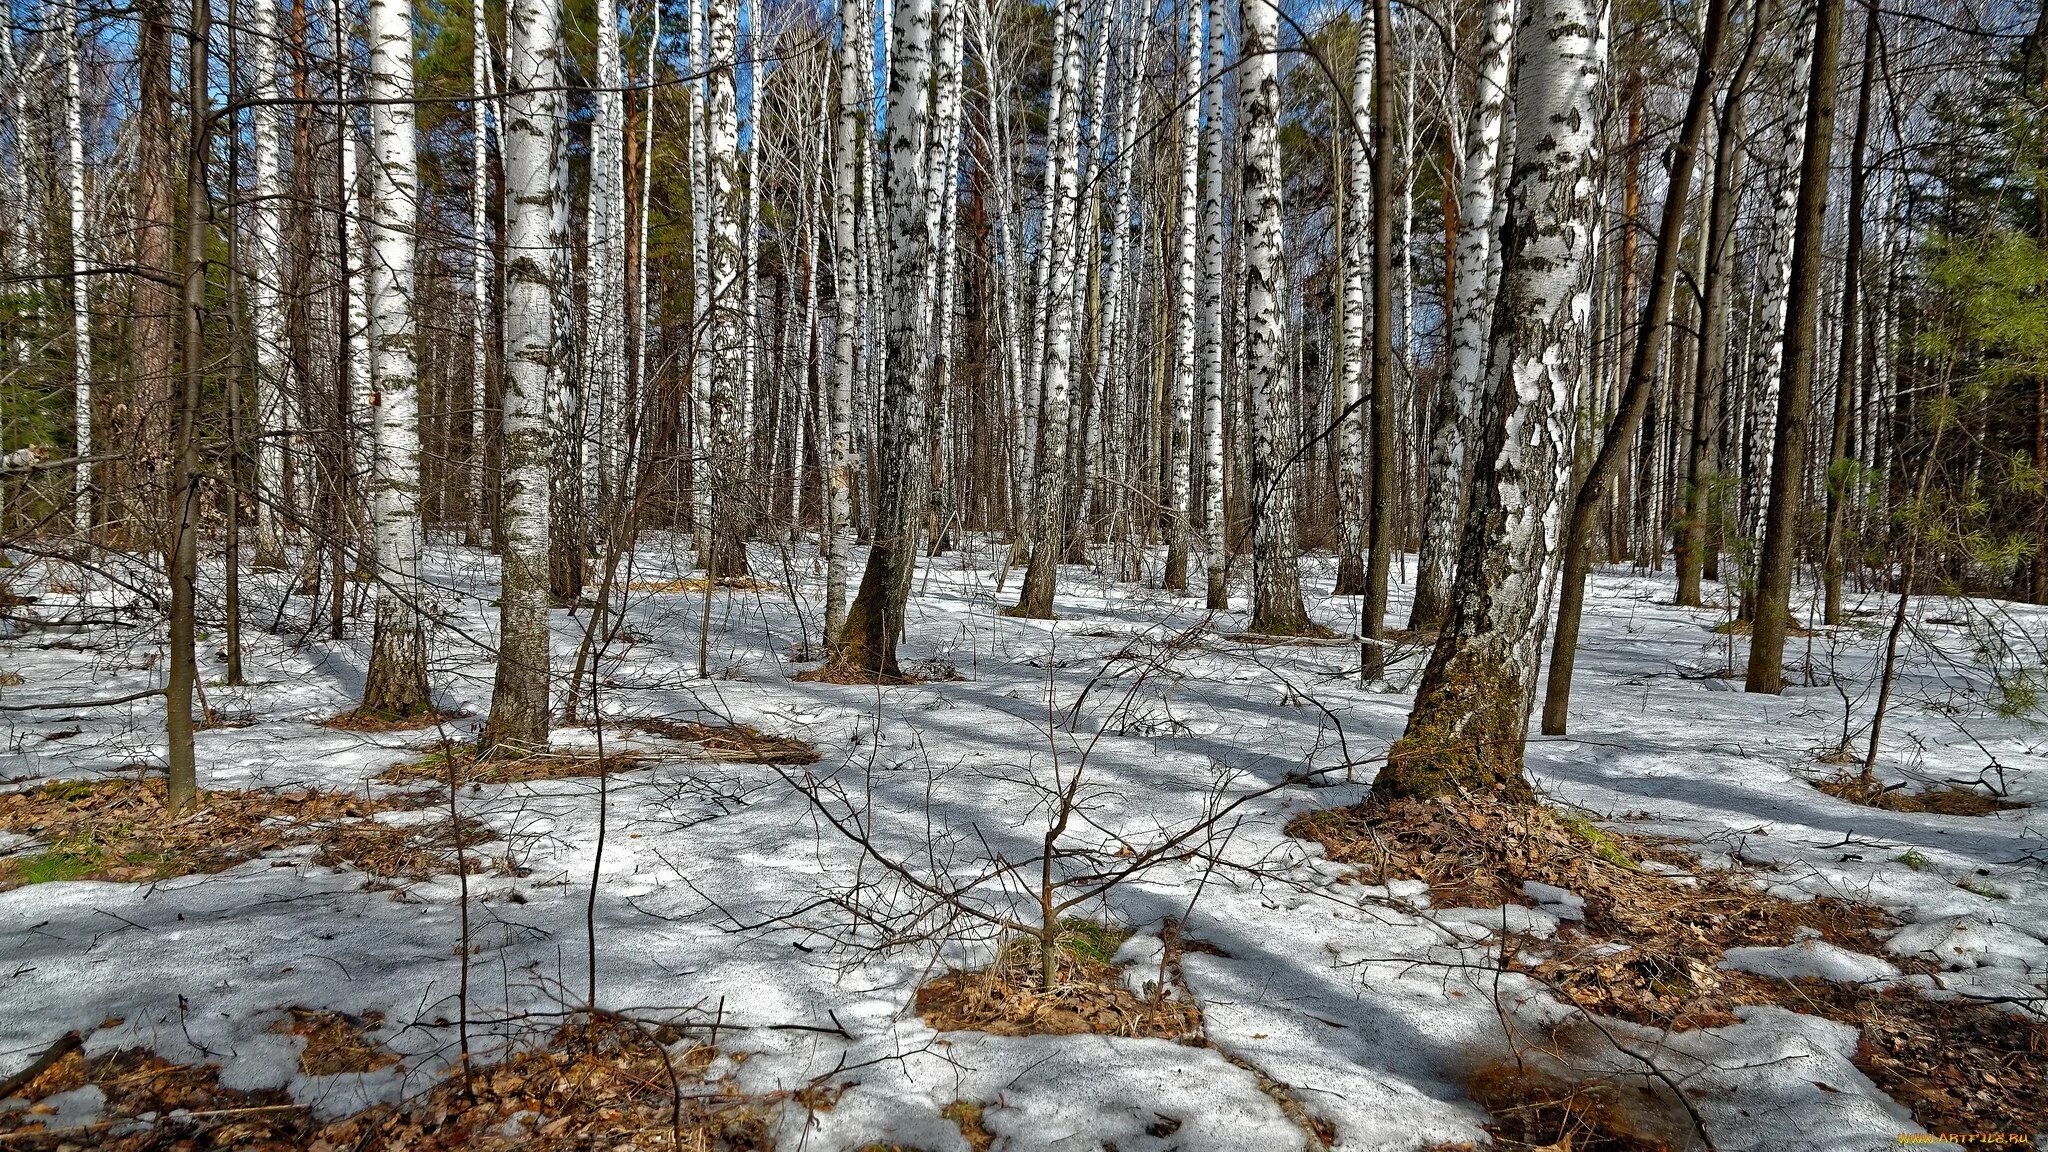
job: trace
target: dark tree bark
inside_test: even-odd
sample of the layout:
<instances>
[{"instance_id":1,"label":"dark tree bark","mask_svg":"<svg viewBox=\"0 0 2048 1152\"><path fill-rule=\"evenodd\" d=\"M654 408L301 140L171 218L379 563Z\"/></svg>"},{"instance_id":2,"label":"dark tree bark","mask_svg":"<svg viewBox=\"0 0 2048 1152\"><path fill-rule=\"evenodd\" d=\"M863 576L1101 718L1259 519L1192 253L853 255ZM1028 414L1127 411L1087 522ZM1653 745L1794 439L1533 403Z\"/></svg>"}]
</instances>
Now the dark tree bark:
<instances>
[{"instance_id":1,"label":"dark tree bark","mask_svg":"<svg viewBox=\"0 0 2048 1152\"><path fill-rule=\"evenodd\" d=\"M1393 60L1390 0L1375 0L1374 47L1375 55L1372 182L1373 186L1372 341L1369 411L1369 434L1372 463L1367 499L1367 550L1361 678L1375 681L1385 676L1385 621L1391 554L1398 545L1392 533L1391 513L1395 495L1392 326L1392 137L1391 130Z\"/></svg>"},{"instance_id":2,"label":"dark tree bark","mask_svg":"<svg viewBox=\"0 0 2048 1152\"><path fill-rule=\"evenodd\" d=\"M1823 543L1823 621L1829 626L1840 624L1844 524L1847 500L1855 462L1848 458L1848 437L1861 355L1860 320L1867 176L1865 163L1879 32L1878 19L1874 11L1866 13L1856 115L1850 158L1850 182L1839 333L1840 344L1826 480L1826 514Z\"/></svg>"},{"instance_id":3,"label":"dark tree bark","mask_svg":"<svg viewBox=\"0 0 2048 1152\"><path fill-rule=\"evenodd\" d=\"M1783 364L1763 544L1759 560L1756 603L1746 679L1746 691L1776 694L1783 689L1783 653L1788 624L1795 552L1803 501L1811 391L1816 356L1817 320L1825 215L1829 186L1843 0L1821 0L1816 16L1812 80L1810 85L1792 253L1792 276L1787 303Z\"/></svg>"}]
</instances>

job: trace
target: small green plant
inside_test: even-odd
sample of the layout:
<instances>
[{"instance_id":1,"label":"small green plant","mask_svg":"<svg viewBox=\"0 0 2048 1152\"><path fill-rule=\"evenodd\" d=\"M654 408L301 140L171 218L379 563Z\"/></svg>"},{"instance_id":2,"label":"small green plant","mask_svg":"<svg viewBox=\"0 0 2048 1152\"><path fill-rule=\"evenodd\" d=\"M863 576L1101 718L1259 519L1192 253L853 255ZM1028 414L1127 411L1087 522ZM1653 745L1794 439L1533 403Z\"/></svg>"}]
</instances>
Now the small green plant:
<instances>
[{"instance_id":1,"label":"small green plant","mask_svg":"<svg viewBox=\"0 0 2048 1152\"><path fill-rule=\"evenodd\" d=\"M2002 891L1987 884L1972 880L1966 880L1961 882L1959 886L1964 890L1987 899L1998 901L2004 901L2009 900L2009 896Z\"/></svg>"},{"instance_id":2,"label":"small green plant","mask_svg":"<svg viewBox=\"0 0 2048 1152\"><path fill-rule=\"evenodd\" d=\"M1615 837L1583 817L1566 814L1559 817L1561 823L1570 832L1587 843L1601 859L1624 868L1635 869L1640 865L1621 848L1620 843Z\"/></svg>"},{"instance_id":3,"label":"small green plant","mask_svg":"<svg viewBox=\"0 0 2048 1152\"><path fill-rule=\"evenodd\" d=\"M1070 954L1080 959L1100 964L1109 964L1117 951L1130 935L1129 931L1078 917L1071 917L1060 920L1059 946Z\"/></svg>"},{"instance_id":4,"label":"small green plant","mask_svg":"<svg viewBox=\"0 0 2048 1152\"><path fill-rule=\"evenodd\" d=\"M1896 862L1901 863L1916 872L1928 870L1933 866L1931 861L1916 849L1910 849L1896 858Z\"/></svg>"}]
</instances>

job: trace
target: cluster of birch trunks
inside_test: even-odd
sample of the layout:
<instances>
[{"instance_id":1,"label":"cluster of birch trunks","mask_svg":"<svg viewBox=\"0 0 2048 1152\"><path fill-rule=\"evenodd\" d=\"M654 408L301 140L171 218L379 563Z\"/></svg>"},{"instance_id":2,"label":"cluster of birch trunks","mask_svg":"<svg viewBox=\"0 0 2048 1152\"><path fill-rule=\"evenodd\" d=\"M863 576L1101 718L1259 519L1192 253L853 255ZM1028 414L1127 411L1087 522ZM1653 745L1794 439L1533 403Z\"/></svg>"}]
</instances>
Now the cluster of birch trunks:
<instances>
[{"instance_id":1,"label":"cluster of birch trunks","mask_svg":"<svg viewBox=\"0 0 2048 1152\"><path fill-rule=\"evenodd\" d=\"M1016 616L1052 618L1063 564L1090 563L1228 608L1236 588L1260 637L1317 632L1301 594L1304 551L1335 553L1337 595L1357 597L1362 676L1384 678L1392 625L1435 640L1387 790L1424 789L1448 767L1512 790L1548 640L1547 731L1563 731L1585 581L1597 560L1675 567L1679 602L1699 605L1715 580L1750 628L1748 688L1778 692L1793 614L1841 622L1844 578L1911 587L1916 563L1958 585L2048 599L2040 478L2048 466L2048 364L2030 370L1967 300L1945 312L1924 293L1966 294L1935 252L1981 204L1928 158L1983 143L1954 112L1986 65L2041 88L2040 29L1935 0L1889 10L1831 0L1685 0L1647 12L1595 0L1371 0L1323 6L1252 0L473 0L144 0L116 12L61 0L13 0L1 54L8 535L29 552L89 547L161 556L169 590L172 771L190 789L190 709L200 553L225 547L228 574L282 572L340 635L352 577L375 590L365 711L404 716L430 708L421 550L433 526L502 558L497 682L487 741L543 744L567 670L550 666L549 609L610 596L618 557L651 531L686 533L709 582L747 575L749 544L816 548L831 668L891 680L917 557L971 531L1011 542ZM1976 494L1946 536L1927 531L1929 490ZM1389 587L1413 564L1406 620L1390 616Z\"/></svg>"}]
</instances>

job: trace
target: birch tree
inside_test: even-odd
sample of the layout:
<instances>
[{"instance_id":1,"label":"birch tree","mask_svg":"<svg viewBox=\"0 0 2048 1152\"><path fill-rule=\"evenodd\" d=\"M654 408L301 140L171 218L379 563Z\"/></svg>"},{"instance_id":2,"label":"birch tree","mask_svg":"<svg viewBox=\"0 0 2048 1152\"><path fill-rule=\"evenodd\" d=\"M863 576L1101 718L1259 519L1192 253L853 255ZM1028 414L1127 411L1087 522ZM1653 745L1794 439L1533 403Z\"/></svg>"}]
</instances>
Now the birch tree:
<instances>
[{"instance_id":1,"label":"birch tree","mask_svg":"<svg viewBox=\"0 0 2048 1152\"><path fill-rule=\"evenodd\" d=\"M560 84L560 11L555 0L514 0L507 12L506 77L502 134L507 197L506 224L505 378L502 405L502 516L499 653L486 741L497 746L545 746L549 728L548 533L550 515L547 393L556 361L554 223L558 190L553 176L560 132L550 91Z\"/></svg>"},{"instance_id":2,"label":"birch tree","mask_svg":"<svg viewBox=\"0 0 2048 1152\"><path fill-rule=\"evenodd\" d=\"M1538 662L1547 588L1557 560L1557 535L1567 479L1573 406L1587 364L1586 329L1591 307L1589 284L1595 234L1598 96L1606 69L1606 10L1600 0L1528 0L1520 14L1516 36L1516 149L1501 240L1501 294L1489 348L1475 470L1448 620L1433 649L1405 730L1372 786L1381 800L1452 793L1531 801L1534 794L1522 772L1522 753Z\"/></svg>"},{"instance_id":3,"label":"birch tree","mask_svg":"<svg viewBox=\"0 0 2048 1152\"><path fill-rule=\"evenodd\" d=\"M737 112L737 0L706 0L706 199L698 206L708 217L707 339L710 430L711 550L705 561L707 577L714 579L746 573L745 545L749 529L747 472L741 440L741 414L744 362L749 353L742 276L742 195Z\"/></svg>"},{"instance_id":4,"label":"birch tree","mask_svg":"<svg viewBox=\"0 0 2048 1152\"><path fill-rule=\"evenodd\" d=\"M485 415L488 365L487 342L493 327L490 309L494 255L489 242L487 202L489 176L487 136L491 88L490 45L483 0L470 0L471 27L470 172L469 207L472 245L470 286L472 303L468 426L469 454L465 464L468 500L467 541L474 546L485 540Z\"/></svg>"},{"instance_id":5,"label":"birch tree","mask_svg":"<svg viewBox=\"0 0 2048 1152\"><path fill-rule=\"evenodd\" d=\"M1341 341L1342 364L1339 381L1339 423L1336 430L1339 562L1334 591L1340 595L1357 595L1366 591L1363 553L1366 488L1364 386L1369 355L1367 294L1373 212L1371 135L1376 51L1374 11L1369 2L1361 10L1349 97L1349 116L1344 135L1343 226L1339 239L1343 271Z\"/></svg>"},{"instance_id":6,"label":"birch tree","mask_svg":"<svg viewBox=\"0 0 2048 1152\"><path fill-rule=\"evenodd\" d=\"M1174 267L1173 374L1165 508L1167 520L1167 553L1163 582L1167 589L1185 592L1188 587L1188 556L1192 542L1191 463L1198 313L1196 270L1202 98L1204 90L1204 50L1202 8L1191 0L1185 5L1184 74L1178 118L1179 147L1175 199Z\"/></svg>"},{"instance_id":7,"label":"birch tree","mask_svg":"<svg viewBox=\"0 0 2048 1152\"><path fill-rule=\"evenodd\" d=\"M625 482L620 468L623 459L627 316L625 304L626 227L625 114L617 0L596 0L596 81L591 127L589 191L585 221L586 301L582 348L586 414L592 433L584 464L583 500L586 508L603 517Z\"/></svg>"},{"instance_id":8,"label":"birch tree","mask_svg":"<svg viewBox=\"0 0 2048 1152\"><path fill-rule=\"evenodd\" d=\"M1252 404L1253 601L1250 631L1266 635L1293 636L1311 627L1300 593L1294 462L1298 432L1293 393L1285 356L1287 272L1283 248L1283 176L1280 165L1279 17L1273 0L1244 0L1241 9L1239 124L1242 220L1245 266L1244 372Z\"/></svg>"},{"instance_id":9,"label":"birch tree","mask_svg":"<svg viewBox=\"0 0 2048 1152\"><path fill-rule=\"evenodd\" d=\"M1047 245L1045 287L1037 305L1044 318L1043 364L1039 371L1039 445L1034 459L1033 520L1030 531L1030 558L1013 616L1052 619L1058 566L1064 554L1064 518L1067 487L1065 431L1069 423L1073 372L1075 267L1071 248L1078 242L1075 212L1079 192L1080 128L1078 110L1081 94L1084 37L1078 0L1056 0L1054 19L1054 106L1060 113L1049 125L1046 160L1050 193L1045 207L1042 244Z\"/></svg>"},{"instance_id":10,"label":"birch tree","mask_svg":"<svg viewBox=\"0 0 2048 1152\"><path fill-rule=\"evenodd\" d=\"M916 516L923 495L920 481L923 422L925 313L917 307L897 306L889 310L882 425L879 431L874 536L862 582L840 634L834 663L880 681L901 678L896 652L915 565ZM894 7L886 124L889 288L892 299L907 304L920 300L931 250L926 198L928 105L931 70L931 0L898 0Z\"/></svg>"},{"instance_id":11,"label":"birch tree","mask_svg":"<svg viewBox=\"0 0 2048 1152\"><path fill-rule=\"evenodd\" d=\"M277 77L278 18L275 0L251 0L250 68L253 74L250 145L254 172L248 249L251 275L249 317L254 346L254 389L258 434L255 444L257 480L257 556L260 567L282 564L286 458L289 445L289 371L281 296L284 273L282 226L285 205L281 177L282 142Z\"/></svg>"},{"instance_id":12,"label":"birch tree","mask_svg":"<svg viewBox=\"0 0 2048 1152\"><path fill-rule=\"evenodd\" d=\"M1203 491L1202 536L1206 581L1206 605L1211 611L1228 608L1227 561L1224 544L1224 439L1223 435L1225 243L1224 203L1224 106L1222 79L1219 75L1206 85L1203 97L1202 292L1200 303ZM1213 68L1225 59L1224 0L1207 0L1206 60Z\"/></svg>"},{"instance_id":13,"label":"birch tree","mask_svg":"<svg viewBox=\"0 0 2048 1152\"><path fill-rule=\"evenodd\" d=\"M81 461L74 470L74 526L81 535L90 533L93 523L93 468L86 458L93 456L93 396L89 256L86 234L86 183L82 116L81 33L78 4L60 1L57 5L64 63L64 137L66 153L66 200L68 216L69 280L73 343L74 453Z\"/></svg>"},{"instance_id":14,"label":"birch tree","mask_svg":"<svg viewBox=\"0 0 2048 1152\"><path fill-rule=\"evenodd\" d=\"M361 711L378 716L410 717L429 708L424 619L420 611L421 579L420 435L415 353L414 250L419 198L413 99L412 15L409 0L368 0L369 69L365 80L372 125L372 149L369 284L373 414L376 431L375 475L371 488L377 580L375 628Z\"/></svg>"},{"instance_id":15,"label":"birch tree","mask_svg":"<svg viewBox=\"0 0 2048 1152\"><path fill-rule=\"evenodd\" d=\"M1471 442L1491 316L1495 205L1504 129L1516 0L1488 0L1481 21L1481 42L1472 104L1465 124L1447 363L1433 405L1427 456L1427 483L1409 628L1436 631L1445 621L1466 496L1466 462Z\"/></svg>"},{"instance_id":16,"label":"birch tree","mask_svg":"<svg viewBox=\"0 0 2048 1152\"><path fill-rule=\"evenodd\" d=\"M863 313L857 244L859 205L861 138L866 131L863 113L863 76L872 70L873 36L868 0L840 0L840 34L836 72L838 101L833 164L833 262L835 302L833 379L826 395L826 505L822 535L826 566L824 634L828 647L837 644L845 612L847 567L851 541L851 501L854 467L851 423L858 333Z\"/></svg>"}]
</instances>

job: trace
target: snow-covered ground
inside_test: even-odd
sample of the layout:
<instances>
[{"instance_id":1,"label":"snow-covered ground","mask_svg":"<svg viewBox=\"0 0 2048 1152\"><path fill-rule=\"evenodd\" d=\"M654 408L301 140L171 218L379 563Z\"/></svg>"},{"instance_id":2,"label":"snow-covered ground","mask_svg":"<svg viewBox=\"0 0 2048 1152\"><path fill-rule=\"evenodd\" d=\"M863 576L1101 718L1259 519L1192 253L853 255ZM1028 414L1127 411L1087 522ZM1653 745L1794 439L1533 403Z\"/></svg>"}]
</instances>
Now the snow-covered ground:
<instances>
[{"instance_id":1,"label":"snow-covered ground","mask_svg":"<svg viewBox=\"0 0 2048 1152\"><path fill-rule=\"evenodd\" d=\"M697 677L701 594L647 590L629 594L630 640L606 653L596 695L607 717L737 721L813 743L824 758L799 770L676 759L612 777L595 919L603 1007L717 1018L721 1049L751 1054L733 1072L748 1089L792 1088L822 1077L850 1087L828 1112L787 1111L782 1146L840 1150L883 1139L935 1151L967 1147L943 1106L976 1099L1004 1149L1286 1149L1304 1146L1275 1093L1334 1123L1340 1149L1401 1149L1486 1137L1464 1080L1508 1052L1503 1019L1533 1029L1563 1010L1535 984L1497 970L1498 951L1476 927L1504 914L1432 909L1410 889L1363 886L1281 829L1293 813L1355 801L1405 719L1423 652L1404 652L1391 685L1361 686L1351 646L1253 647L1230 640L1241 612L1175 641L1206 618L1197 601L1065 568L1056 623L1004 618L1021 572L998 589L995 544L975 542L919 571L903 648L906 664L960 677L880 690L792 680L820 617L815 556L756 547L754 572L788 590L716 593L705 678ZM2027 998L2048 981L2048 736L2035 717L2001 716L1981 640L1993 628L2037 659L2048 612L2002 604L1917 603L1932 636L1910 651L1879 761L1887 780L1988 781L2033 806L1974 818L1887 812L1832 799L1807 782L1837 770L1816 758L1867 723L1889 600L1871 595L1855 628L1793 642L1794 688L1770 698L1710 674L1730 661L1718 611L1675 609L1669 579L1597 573L1587 607L1569 737L1532 739L1527 765L1553 801L1695 844L1709 861L1740 860L1792 896L1830 894L1884 908L1905 925L1890 948L1939 957L1952 989ZM454 1055L460 900L453 876L384 892L304 851L150 885L53 881L0 894L0 1074L15 1069L66 1029L89 1031L88 1053L141 1045L174 1060L219 1060L227 1087L278 1086L332 1114L419 1089ZM1009 1038L931 1031L911 1008L913 989L939 966L986 961L996 941L972 919L929 914L912 883L958 888L998 861L1035 857L1045 833L1047 783L1083 771L1083 813L1062 842L1136 857L1243 794L1263 792L1189 840L1192 847L1075 910L1144 932L1171 918L1214 947L1183 964L1213 1048L1094 1036ZM497 830L519 874L471 876L471 1014L481 1035L529 1033L584 996L587 906L598 841L596 780L464 788L459 803ZM273 633L281 576L245 578L248 687L219 687L218 632L202 643L209 704L254 722L198 735L200 786L354 788L440 739L433 731L366 735L317 727L360 693L367 635L326 642L296 598ZM1690 1031L1652 1049L1697 1105L1718 1148L1865 1151L1919 1129L1851 1065L1852 1029L1762 1007L1731 1027ZM0 780L90 778L161 760L161 703L146 699L106 709L1 712ZM159 646L138 628L35 629L0 643L5 706L124 696L158 681ZM442 544L428 558L446 628L434 650L434 687L466 735L488 709L495 562ZM289 1005L384 1015L377 1039L410 1058L392 1071L327 1078L297 1073L298 1039L272 1027ZM1885 961L1814 946L1730 957L1759 971L1881 977ZM72 574L26 568L11 579L46 619L73 613ZM1355 628L1357 600L1329 597L1331 564L1306 561L1312 612L1333 629ZM684 544L651 540L624 578L651 588L685 573ZM962 899L983 912L1021 908L1023 893L984 883ZM583 618L555 613L557 670L574 664ZM116 610L133 594L96 579L83 598ZM866 828L879 860L834 827L827 814ZM1276 786L1308 768L1331 768L1313 785ZM877 948L881 922L915 938ZM646 740L607 726L608 749Z\"/></svg>"}]
</instances>

